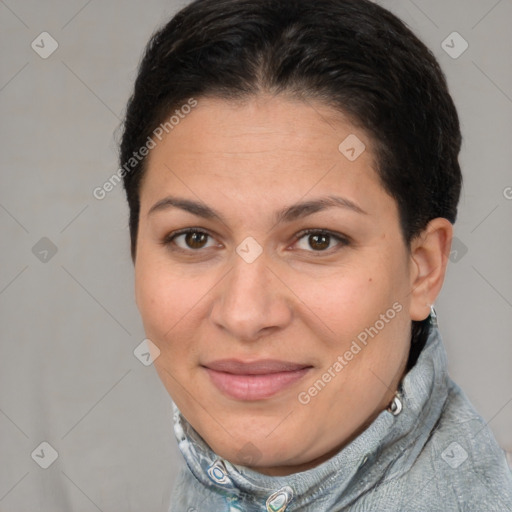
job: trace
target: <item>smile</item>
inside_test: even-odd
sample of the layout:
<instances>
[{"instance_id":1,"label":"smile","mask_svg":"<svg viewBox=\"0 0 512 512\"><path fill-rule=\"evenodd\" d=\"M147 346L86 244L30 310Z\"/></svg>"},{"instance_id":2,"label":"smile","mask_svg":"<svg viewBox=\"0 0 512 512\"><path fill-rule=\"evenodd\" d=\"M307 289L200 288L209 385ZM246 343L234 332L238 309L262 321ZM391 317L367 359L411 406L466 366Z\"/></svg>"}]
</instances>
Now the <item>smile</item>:
<instances>
[{"instance_id":1,"label":"smile","mask_svg":"<svg viewBox=\"0 0 512 512\"><path fill-rule=\"evenodd\" d=\"M266 399L271 397L284 390L301 379L311 370L311 366L271 360L258 361L251 363L244 363L234 360L222 360L203 366L212 382L221 393L236 400L250 401Z\"/></svg>"}]
</instances>

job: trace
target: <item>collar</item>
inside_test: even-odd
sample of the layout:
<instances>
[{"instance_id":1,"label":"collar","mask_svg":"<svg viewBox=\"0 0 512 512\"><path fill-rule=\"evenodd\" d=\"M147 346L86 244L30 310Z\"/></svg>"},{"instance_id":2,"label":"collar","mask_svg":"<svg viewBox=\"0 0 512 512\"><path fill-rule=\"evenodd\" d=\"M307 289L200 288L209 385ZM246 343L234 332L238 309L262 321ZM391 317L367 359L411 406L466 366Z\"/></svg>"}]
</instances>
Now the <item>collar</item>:
<instances>
[{"instance_id":1,"label":"collar","mask_svg":"<svg viewBox=\"0 0 512 512\"><path fill-rule=\"evenodd\" d=\"M432 324L430 334L416 363L401 381L397 396L402 407L398 414L385 410L378 415L369 427L332 457L314 468L286 476L268 476L218 457L184 417L173 402L175 436L189 470L201 484L215 493L233 497L234 502L239 495L250 496L256 501L265 502L268 511L287 511L300 510L320 499L328 504L349 504L378 482L396 477L408 470L422 449L440 415L448 394L448 379L446 367L446 355L438 328Z\"/></svg>"}]
</instances>

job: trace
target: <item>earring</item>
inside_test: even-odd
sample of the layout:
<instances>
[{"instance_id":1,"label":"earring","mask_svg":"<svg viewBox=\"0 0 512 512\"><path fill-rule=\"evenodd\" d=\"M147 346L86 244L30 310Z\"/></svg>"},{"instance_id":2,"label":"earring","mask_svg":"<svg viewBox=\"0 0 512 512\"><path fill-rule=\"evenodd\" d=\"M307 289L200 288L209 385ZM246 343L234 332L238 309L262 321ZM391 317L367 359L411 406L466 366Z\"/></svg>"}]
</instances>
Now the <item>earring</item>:
<instances>
[{"instance_id":1,"label":"earring","mask_svg":"<svg viewBox=\"0 0 512 512\"><path fill-rule=\"evenodd\" d=\"M430 308L431 312L430 313L430 324L434 327L438 327L437 313L436 312L433 305L431 305Z\"/></svg>"}]
</instances>

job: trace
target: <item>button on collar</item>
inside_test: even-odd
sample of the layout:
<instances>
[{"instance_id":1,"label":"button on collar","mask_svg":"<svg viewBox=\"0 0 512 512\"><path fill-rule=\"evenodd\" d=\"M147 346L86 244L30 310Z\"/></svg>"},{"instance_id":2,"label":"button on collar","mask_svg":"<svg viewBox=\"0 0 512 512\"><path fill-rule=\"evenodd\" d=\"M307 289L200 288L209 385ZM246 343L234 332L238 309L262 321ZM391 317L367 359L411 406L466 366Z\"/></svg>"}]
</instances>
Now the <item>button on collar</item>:
<instances>
[{"instance_id":1,"label":"button on collar","mask_svg":"<svg viewBox=\"0 0 512 512\"><path fill-rule=\"evenodd\" d=\"M268 498L266 502L266 506L267 512L284 512L291 501L293 497L293 490L289 486L285 486L274 493Z\"/></svg>"},{"instance_id":2,"label":"button on collar","mask_svg":"<svg viewBox=\"0 0 512 512\"><path fill-rule=\"evenodd\" d=\"M395 416L396 416L400 414L403 408L403 406L400 393L397 392L389 408L387 409Z\"/></svg>"},{"instance_id":3,"label":"button on collar","mask_svg":"<svg viewBox=\"0 0 512 512\"><path fill-rule=\"evenodd\" d=\"M218 459L208 468L207 473L211 480L215 483L222 486L227 486L227 485L231 486L231 481L227 474L227 471L223 463L220 459Z\"/></svg>"}]
</instances>

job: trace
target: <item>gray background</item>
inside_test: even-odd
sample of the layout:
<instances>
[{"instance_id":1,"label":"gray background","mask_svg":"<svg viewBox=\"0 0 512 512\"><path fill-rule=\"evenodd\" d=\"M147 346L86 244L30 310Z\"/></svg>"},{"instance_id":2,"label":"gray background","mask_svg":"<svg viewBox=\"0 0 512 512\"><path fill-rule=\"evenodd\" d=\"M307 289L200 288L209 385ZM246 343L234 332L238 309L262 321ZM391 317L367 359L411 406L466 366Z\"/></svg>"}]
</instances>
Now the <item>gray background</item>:
<instances>
[{"instance_id":1,"label":"gray background","mask_svg":"<svg viewBox=\"0 0 512 512\"><path fill-rule=\"evenodd\" d=\"M133 270L129 255L127 211L121 185L99 202L91 193L117 170L115 134L132 86L141 52L151 33L185 2L154 0L123 2L118 0L30 1L0 0L0 117L1 165L0 214L2 261L0 268L0 512L43 511L166 511L173 480L182 461L172 431L171 401L151 366L145 367L132 352L145 337L133 296ZM384 0L379 2L400 16L434 52L445 71L461 118L464 140L461 158L465 181L456 230L456 248L437 308L452 377L461 385L506 450L512 451L512 271L512 187L512 135L511 0ZM30 46L43 30L49 32L60 46L44 60ZM440 45L455 30L470 44L468 50L455 60ZM46 440L59 454L49 469L42 469L31 455ZM447 41L455 50L461 48L460 41ZM58 251L53 255L47 240L51 240Z\"/></svg>"}]
</instances>

